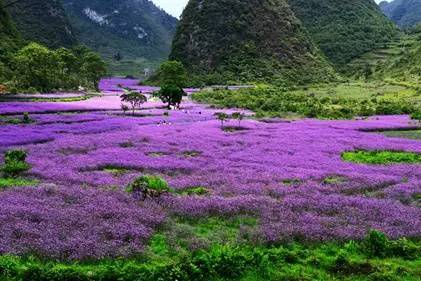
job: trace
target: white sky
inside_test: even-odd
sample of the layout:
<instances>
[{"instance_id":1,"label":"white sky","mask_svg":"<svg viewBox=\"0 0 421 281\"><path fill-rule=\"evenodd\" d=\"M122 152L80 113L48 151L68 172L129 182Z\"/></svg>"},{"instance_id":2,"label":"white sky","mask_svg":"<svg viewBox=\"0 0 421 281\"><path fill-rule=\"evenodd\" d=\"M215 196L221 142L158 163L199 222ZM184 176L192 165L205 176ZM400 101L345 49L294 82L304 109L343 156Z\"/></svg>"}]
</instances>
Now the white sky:
<instances>
[{"instance_id":1,"label":"white sky","mask_svg":"<svg viewBox=\"0 0 421 281\"><path fill-rule=\"evenodd\" d=\"M168 12L170 14L178 18L179 18L184 8L188 1L189 0L152 0L156 5L162 8Z\"/></svg>"},{"instance_id":2,"label":"white sky","mask_svg":"<svg viewBox=\"0 0 421 281\"><path fill-rule=\"evenodd\" d=\"M170 14L178 18L179 18L184 8L188 1L189 0L152 0L156 5L162 8L168 12ZM382 1L383 0L374 0L378 3Z\"/></svg>"}]
</instances>

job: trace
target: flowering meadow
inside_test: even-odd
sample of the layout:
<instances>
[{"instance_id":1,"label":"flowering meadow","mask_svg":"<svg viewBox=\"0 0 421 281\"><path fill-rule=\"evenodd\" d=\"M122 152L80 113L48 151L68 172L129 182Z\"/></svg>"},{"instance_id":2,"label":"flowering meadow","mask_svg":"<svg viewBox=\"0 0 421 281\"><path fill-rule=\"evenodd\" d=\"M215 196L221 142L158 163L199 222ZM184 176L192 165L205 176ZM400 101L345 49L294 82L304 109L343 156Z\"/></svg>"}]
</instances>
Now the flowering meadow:
<instances>
[{"instance_id":1,"label":"flowering meadow","mask_svg":"<svg viewBox=\"0 0 421 281\"><path fill-rule=\"evenodd\" d=\"M371 230L378 230L391 239L419 239L421 235L421 165L416 163L377 165L343 161L342 153L356 150L421 152L420 140L387 137L373 131L381 129L402 128L410 126L409 116L377 116L362 120L343 120L331 121L311 119L292 120L247 118L241 122L240 130L221 130L221 123L213 117L217 110L185 99L180 110L167 111L162 103L151 99L133 116L124 114L120 109L121 86L151 94L156 88L136 85L135 80L119 79L105 79L100 84L103 95L86 100L74 102L5 102L0 104L0 115L18 117L28 111L33 123L0 126L0 155L11 149L21 149L27 152L30 169L26 176L40 181L36 186L5 189L0 192L0 254L34 255L59 260L99 260L104 258L131 257L144 253L150 244L168 223L180 221L198 221L209 218L251 217L255 219L254 227L241 229L242 234L260 245L275 245L297 241L304 243L325 243L364 239ZM138 200L125 191L125 187L140 175L155 175L164 178L176 192L157 199ZM236 129L239 125L237 121L231 120L225 124ZM203 194L188 193L195 188L204 190ZM191 250L201 246L191 243ZM243 111L248 117L252 112ZM224 110L231 113L238 110Z\"/></svg>"}]
</instances>

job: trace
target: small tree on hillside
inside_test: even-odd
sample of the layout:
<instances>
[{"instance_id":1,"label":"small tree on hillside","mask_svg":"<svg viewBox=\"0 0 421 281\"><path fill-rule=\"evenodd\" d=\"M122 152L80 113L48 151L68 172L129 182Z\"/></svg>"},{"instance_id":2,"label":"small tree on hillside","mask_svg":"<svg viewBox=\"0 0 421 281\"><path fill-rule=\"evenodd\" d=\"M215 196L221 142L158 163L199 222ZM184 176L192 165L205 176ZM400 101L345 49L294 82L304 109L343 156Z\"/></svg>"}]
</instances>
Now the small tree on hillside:
<instances>
[{"instance_id":1,"label":"small tree on hillside","mask_svg":"<svg viewBox=\"0 0 421 281\"><path fill-rule=\"evenodd\" d=\"M136 92L133 91L126 94L123 94L121 97L121 101L127 103L129 103L131 107L133 117L135 114L135 109L139 107L141 107L139 106L147 101L146 95L145 97L143 94ZM123 110L123 105L122 108Z\"/></svg>"},{"instance_id":2,"label":"small tree on hillside","mask_svg":"<svg viewBox=\"0 0 421 281\"><path fill-rule=\"evenodd\" d=\"M160 98L162 102L167 104L168 109L171 109L171 106L179 107L183 97L185 94L182 88L176 85L170 84L166 85L164 85L155 95L159 97Z\"/></svg>"},{"instance_id":3,"label":"small tree on hillside","mask_svg":"<svg viewBox=\"0 0 421 281\"><path fill-rule=\"evenodd\" d=\"M228 121L229 115L224 112L218 112L213 115L221 122L221 128L223 131L224 127L224 123L227 119Z\"/></svg>"}]
</instances>

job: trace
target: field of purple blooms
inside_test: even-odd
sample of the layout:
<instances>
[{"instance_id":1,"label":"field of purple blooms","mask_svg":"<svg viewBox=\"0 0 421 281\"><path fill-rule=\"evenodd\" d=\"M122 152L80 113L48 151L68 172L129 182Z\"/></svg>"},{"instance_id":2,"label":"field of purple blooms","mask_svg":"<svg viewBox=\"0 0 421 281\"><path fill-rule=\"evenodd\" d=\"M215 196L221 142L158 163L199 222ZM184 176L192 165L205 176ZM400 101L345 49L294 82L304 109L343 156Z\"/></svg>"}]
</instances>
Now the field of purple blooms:
<instances>
[{"instance_id":1,"label":"field of purple blooms","mask_svg":"<svg viewBox=\"0 0 421 281\"><path fill-rule=\"evenodd\" d=\"M179 217L190 219L219 216L226 217L245 215L257 218L258 224L252 235L267 244L296 240L313 242L361 239L372 229L379 230L391 238L421 238L421 164L370 165L346 162L341 157L343 152L357 150L391 150L421 153L421 144L419 140L386 137L370 130L410 127L409 116L379 116L361 120L328 121L305 119L295 121L246 119L241 122L241 130L224 131L214 116L215 110L186 100L181 109L168 112L159 101L150 100L133 116L123 114L120 109L121 86L151 94L156 88L136 85L135 80L119 79L105 79L100 84L103 96L75 102L5 102L0 104L0 115L18 117L28 111L33 123L16 125L6 124L0 126L0 154L15 148L26 150L31 168L27 176L40 180L39 186L9 189L0 192L0 253L35 254L58 259L95 259L107 257L132 256L142 252L150 237L170 218ZM203 195L166 195L158 200L137 201L123 190L137 176L146 174L162 176L178 192L200 187L208 191ZM238 126L237 121L229 121L226 126Z\"/></svg>"}]
</instances>

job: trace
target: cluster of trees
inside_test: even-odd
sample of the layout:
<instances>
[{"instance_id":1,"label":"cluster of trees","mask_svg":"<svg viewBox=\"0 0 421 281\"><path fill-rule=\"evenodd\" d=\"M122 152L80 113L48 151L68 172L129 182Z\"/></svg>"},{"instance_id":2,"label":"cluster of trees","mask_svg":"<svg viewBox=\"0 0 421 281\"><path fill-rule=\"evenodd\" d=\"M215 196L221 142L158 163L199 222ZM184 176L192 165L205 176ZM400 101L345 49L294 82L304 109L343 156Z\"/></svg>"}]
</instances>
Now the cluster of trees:
<instances>
[{"instance_id":1,"label":"cluster of trees","mask_svg":"<svg viewBox=\"0 0 421 281\"><path fill-rule=\"evenodd\" d=\"M100 56L83 46L78 46L70 49L64 48L53 50L36 43L31 43L10 55L8 61L2 66L6 70L0 78L3 82L7 81L6 86L9 92L46 92L56 90L66 90L75 89L80 86L97 89L100 80L106 73L106 66Z\"/></svg>"}]
</instances>

